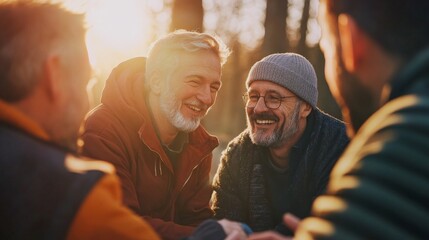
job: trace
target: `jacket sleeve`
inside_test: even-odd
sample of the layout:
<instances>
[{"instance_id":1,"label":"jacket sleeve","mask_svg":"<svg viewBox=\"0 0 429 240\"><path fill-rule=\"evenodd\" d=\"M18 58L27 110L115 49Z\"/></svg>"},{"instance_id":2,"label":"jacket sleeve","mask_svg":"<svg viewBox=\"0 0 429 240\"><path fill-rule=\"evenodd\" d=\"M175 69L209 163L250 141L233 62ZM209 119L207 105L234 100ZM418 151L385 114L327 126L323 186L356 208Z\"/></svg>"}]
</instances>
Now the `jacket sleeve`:
<instances>
[{"instance_id":1,"label":"jacket sleeve","mask_svg":"<svg viewBox=\"0 0 429 240\"><path fill-rule=\"evenodd\" d=\"M225 232L222 227L217 221L212 219L208 219L198 226L191 236L182 240L221 240L226 238L227 237Z\"/></svg>"},{"instance_id":2,"label":"jacket sleeve","mask_svg":"<svg viewBox=\"0 0 429 240\"><path fill-rule=\"evenodd\" d=\"M114 135L113 133L104 129L99 130L98 128L91 126L96 122L91 122L86 124L86 130L82 136L82 140L84 141L84 145L82 149L82 154L88 157L107 161L111 163L115 166L116 172L120 179L123 193L124 195L123 200L124 204L132 209L136 212L140 212L140 206L135 189L135 186L132 180L131 174L129 170L129 166L127 154L124 152L125 147L120 146L121 143L119 137Z\"/></svg>"},{"instance_id":3,"label":"jacket sleeve","mask_svg":"<svg viewBox=\"0 0 429 240\"><path fill-rule=\"evenodd\" d=\"M102 239L121 239L125 240L130 239L140 239L155 240L160 239L150 226L138 216L133 214L131 210L122 205L121 200L121 191L118 178L112 174L106 174L94 187L85 199L77 213L71 225L67 238L68 240L77 239L81 240Z\"/></svg>"},{"instance_id":4,"label":"jacket sleeve","mask_svg":"<svg viewBox=\"0 0 429 240\"><path fill-rule=\"evenodd\" d=\"M124 151L125 147L121 146L121 141L119 137L115 136L113 132L109 130L99 128L98 125L94 126L95 122L86 121L86 130L82 136L82 139L85 143L82 149L82 154L89 157L97 159L105 160L111 163L115 166L116 172L120 179L124 196L123 197L123 203L136 212L140 212L141 207L139 203L128 165L127 155ZM150 224L163 239L176 239L189 236L194 229L194 227L180 225L170 221L166 221L148 216L142 216L143 219Z\"/></svg>"},{"instance_id":5,"label":"jacket sleeve","mask_svg":"<svg viewBox=\"0 0 429 240\"><path fill-rule=\"evenodd\" d=\"M239 162L240 158L240 154L229 146L222 154L219 167L213 181L213 188L214 192L212 198L212 209L213 209L215 218L220 219L225 218L236 221L243 222L247 222L247 201L244 200L245 197L243 193L245 189L239 187L240 169Z\"/></svg>"},{"instance_id":6,"label":"jacket sleeve","mask_svg":"<svg viewBox=\"0 0 429 240\"><path fill-rule=\"evenodd\" d=\"M193 232L195 228L193 227L181 225L175 223L171 221L165 221L161 219L153 218L152 218L148 216L144 216L143 219L150 224L161 237L165 240L172 240L184 238L190 236L192 232Z\"/></svg>"}]
</instances>

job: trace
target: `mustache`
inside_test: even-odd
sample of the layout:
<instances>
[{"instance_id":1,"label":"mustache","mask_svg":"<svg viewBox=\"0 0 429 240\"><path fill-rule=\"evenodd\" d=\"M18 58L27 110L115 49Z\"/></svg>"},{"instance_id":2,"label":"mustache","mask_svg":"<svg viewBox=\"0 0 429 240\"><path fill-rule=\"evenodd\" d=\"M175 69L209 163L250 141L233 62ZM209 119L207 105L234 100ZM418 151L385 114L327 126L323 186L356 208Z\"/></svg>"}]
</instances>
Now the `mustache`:
<instances>
[{"instance_id":1,"label":"mustache","mask_svg":"<svg viewBox=\"0 0 429 240\"><path fill-rule=\"evenodd\" d=\"M266 113L262 113L258 114L254 113L250 115L250 119L253 121L258 120L256 119L270 120L279 121L279 118L276 116L272 114Z\"/></svg>"}]
</instances>

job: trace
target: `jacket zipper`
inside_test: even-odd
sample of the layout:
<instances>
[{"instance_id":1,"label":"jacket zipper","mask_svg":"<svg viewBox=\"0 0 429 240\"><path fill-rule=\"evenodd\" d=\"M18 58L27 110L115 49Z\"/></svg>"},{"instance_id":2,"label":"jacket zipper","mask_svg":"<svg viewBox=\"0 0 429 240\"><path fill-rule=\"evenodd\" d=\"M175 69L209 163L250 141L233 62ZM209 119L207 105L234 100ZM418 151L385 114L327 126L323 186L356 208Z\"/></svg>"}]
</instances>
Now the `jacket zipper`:
<instances>
[{"instance_id":1,"label":"jacket zipper","mask_svg":"<svg viewBox=\"0 0 429 240\"><path fill-rule=\"evenodd\" d=\"M206 157L210 155L210 152L209 154L205 155L199 163L195 166L194 167L184 183L180 189L177 193L178 194L182 191L185 186L189 181L194 171L202 162ZM155 176L158 176L158 172L156 167L157 165L156 163L159 162L160 175L162 176L162 171L161 160L160 160L161 158L159 154L146 144L146 145L149 149L157 154L159 158L158 159L155 163L155 165L154 170ZM169 186L170 184L170 179L169 181Z\"/></svg>"},{"instance_id":2,"label":"jacket zipper","mask_svg":"<svg viewBox=\"0 0 429 240\"><path fill-rule=\"evenodd\" d=\"M158 176L159 173L161 177L163 175L162 168L161 160L159 159L158 158L155 162L154 169L155 176ZM157 167L158 165L158 169Z\"/></svg>"},{"instance_id":3,"label":"jacket zipper","mask_svg":"<svg viewBox=\"0 0 429 240\"><path fill-rule=\"evenodd\" d=\"M195 166L192 170L190 174L182 186L178 193L180 193L183 189L190 179L194 170L199 166L199 164Z\"/></svg>"},{"instance_id":4,"label":"jacket zipper","mask_svg":"<svg viewBox=\"0 0 429 240\"><path fill-rule=\"evenodd\" d=\"M210 153L206 155L205 155L199 163L195 166L194 167L191 172L190 174L182 186L178 193L179 194L183 189L190 179L194 171L202 162L206 157L210 155Z\"/></svg>"},{"instance_id":5,"label":"jacket zipper","mask_svg":"<svg viewBox=\"0 0 429 240\"><path fill-rule=\"evenodd\" d=\"M163 175L161 161L161 157L159 153L149 146L150 145L146 143L141 136L140 129L138 133L141 141L153 152L158 156L158 159L155 161L154 166L154 172L155 176L158 176L158 173L161 177ZM158 169L157 167L158 165Z\"/></svg>"},{"instance_id":6,"label":"jacket zipper","mask_svg":"<svg viewBox=\"0 0 429 240\"><path fill-rule=\"evenodd\" d=\"M162 170L161 161L161 157L158 152L153 149L146 144L147 147L158 156L158 159L155 161L154 166L154 172L155 176L158 176L158 171L159 168L160 177L161 176L163 175ZM158 168L158 169L157 169L157 165L158 166L159 166Z\"/></svg>"}]
</instances>

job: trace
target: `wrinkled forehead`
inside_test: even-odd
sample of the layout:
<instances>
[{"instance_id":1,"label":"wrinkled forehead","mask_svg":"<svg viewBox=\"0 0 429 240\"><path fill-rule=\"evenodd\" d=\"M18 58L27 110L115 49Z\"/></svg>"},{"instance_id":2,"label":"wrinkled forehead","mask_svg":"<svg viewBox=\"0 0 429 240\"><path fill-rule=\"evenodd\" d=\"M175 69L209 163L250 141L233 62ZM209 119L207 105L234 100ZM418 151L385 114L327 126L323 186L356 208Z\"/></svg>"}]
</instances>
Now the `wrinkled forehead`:
<instances>
[{"instance_id":1,"label":"wrinkled forehead","mask_svg":"<svg viewBox=\"0 0 429 240\"><path fill-rule=\"evenodd\" d=\"M208 49L200 49L200 50L192 52L181 51L181 52L177 54L178 59L179 57L179 62L188 63L188 62L193 63L211 64L215 65L219 65L219 69L221 65L221 61L219 56L214 52Z\"/></svg>"},{"instance_id":2,"label":"wrinkled forehead","mask_svg":"<svg viewBox=\"0 0 429 240\"><path fill-rule=\"evenodd\" d=\"M267 93L277 93L283 95L295 95L294 93L287 88L271 81L262 79L260 80L255 80L250 84L248 88L248 92L254 92L263 95Z\"/></svg>"},{"instance_id":3,"label":"wrinkled forehead","mask_svg":"<svg viewBox=\"0 0 429 240\"><path fill-rule=\"evenodd\" d=\"M212 51L206 50L199 50L199 51L188 53L190 52L183 52L174 56L173 55L173 59L174 65L178 68L209 68L217 71L220 73L222 68L221 65L221 61L219 57L214 53Z\"/></svg>"}]
</instances>

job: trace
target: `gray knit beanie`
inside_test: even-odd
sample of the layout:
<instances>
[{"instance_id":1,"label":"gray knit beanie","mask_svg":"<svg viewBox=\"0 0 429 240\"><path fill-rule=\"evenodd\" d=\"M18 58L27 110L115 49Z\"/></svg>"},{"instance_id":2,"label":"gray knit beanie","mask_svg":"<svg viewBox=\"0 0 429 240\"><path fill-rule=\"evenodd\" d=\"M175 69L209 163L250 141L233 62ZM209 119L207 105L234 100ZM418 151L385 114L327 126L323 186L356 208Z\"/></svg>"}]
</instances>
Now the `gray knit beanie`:
<instances>
[{"instance_id":1,"label":"gray knit beanie","mask_svg":"<svg viewBox=\"0 0 429 240\"><path fill-rule=\"evenodd\" d=\"M283 86L308 103L315 109L317 106L318 93L317 84L317 79L314 68L308 60L299 54L291 53L278 53L267 56L253 65L249 73L246 83L247 89L254 80L267 80Z\"/></svg>"}]
</instances>

